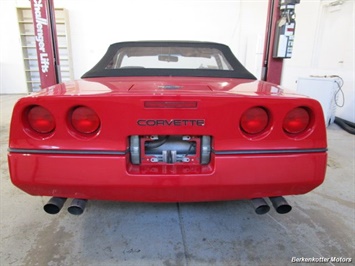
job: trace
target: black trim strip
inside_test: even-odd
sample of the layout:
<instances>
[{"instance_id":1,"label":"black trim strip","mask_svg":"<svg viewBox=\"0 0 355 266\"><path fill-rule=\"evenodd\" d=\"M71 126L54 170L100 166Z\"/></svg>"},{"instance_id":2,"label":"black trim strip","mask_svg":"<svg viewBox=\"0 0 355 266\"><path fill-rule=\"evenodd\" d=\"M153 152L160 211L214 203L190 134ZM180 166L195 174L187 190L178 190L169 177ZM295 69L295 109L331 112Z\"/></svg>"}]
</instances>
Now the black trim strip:
<instances>
[{"instance_id":1,"label":"black trim strip","mask_svg":"<svg viewBox=\"0 0 355 266\"><path fill-rule=\"evenodd\" d=\"M212 150L213 153L217 155L242 155L261 154L283 154L302 153L320 153L327 152L328 148L317 148L315 149L290 149L270 150L230 150L220 151Z\"/></svg>"},{"instance_id":2,"label":"black trim strip","mask_svg":"<svg viewBox=\"0 0 355 266\"><path fill-rule=\"evenodd\" d=\"M39 154L59 154L82 155L125 155L129 152L128 150L124 151L113 151L91 150L53 150L39 149L41 150L35 149L17 149L9 148L7 152L14 153ZM220 151L212 150L213 153L217 155L238 155L273 154L281 154L304 153L321 153L329 151L327 148L318 148L316 149L292 149L270 150L230 150Z\"/></svg>"},{"instance_id":3,"label":"black trim strip","mask_svg":"<svg viewBox=\"0 0 355 266\"><path fill-rule=\"evenodd\" d=\"M9 147L8 152L12 153L16 153L37 154L59 154L80 155L125 155L129 152L127 151L112 151L92 150L56 150L36 149L16 149L10 148Z\"/></svg>"}]
</instances>

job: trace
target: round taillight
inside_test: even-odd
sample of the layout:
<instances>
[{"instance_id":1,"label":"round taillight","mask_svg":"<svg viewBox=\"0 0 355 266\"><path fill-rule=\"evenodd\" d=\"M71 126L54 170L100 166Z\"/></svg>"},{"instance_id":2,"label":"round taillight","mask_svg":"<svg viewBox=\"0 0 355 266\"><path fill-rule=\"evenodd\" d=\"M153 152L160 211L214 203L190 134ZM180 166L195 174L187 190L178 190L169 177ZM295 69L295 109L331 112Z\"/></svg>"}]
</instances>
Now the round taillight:
<instances>
[{"instance_id":1,"label":"round taillight","mask_svg":"<svg viewBox=\"0 0 355 266\"><path fill-rule=\"evenodd\" d=\"M39 133L44 134L48 134L52 132L55 128L55 121L53 117L49 111L43 107L41 106L34 106L29 109L29 110L27 114L27 119L28 123L33 130Z\"/></svg>"},{"instance_id":2,"label":"round taillight","mask_svg":"<svg viewBox=\"0 0 355 266\"><path fill-rule=\"evenodd\" d=\"M71 115L71 122L74 129L81 133L88 134L90 134L96 132L99 128L100 124L100 120L97 114L90 108L83 106L81 106L74 109Z\"/></svg>"},{"instance_id":3,"label":"round taillight","mask_svg":"<svg viewBox=\"0 0 355 266\"><path fill-rule=\"evenodd\" d=\"M269 117L267 112L264 108L260 107L253 107L244 112L241 118L240 122L240 126L242 130L246 133L251 134L256 134L260 133L265 130L269 122Z\"/></svg>"},{"instance_id":4,"label":"round taillight","mask_svg":"<svg viewBox=\"0 0 355 266\"><path fill-rule=\"evenodd\" d=\"M283 128L286 133L293 134L298 134L304 131L308 126L310 122L310 115L306 108L300 107L298 107L288 112L283 122Z\"/></svg>"}]
</instances>

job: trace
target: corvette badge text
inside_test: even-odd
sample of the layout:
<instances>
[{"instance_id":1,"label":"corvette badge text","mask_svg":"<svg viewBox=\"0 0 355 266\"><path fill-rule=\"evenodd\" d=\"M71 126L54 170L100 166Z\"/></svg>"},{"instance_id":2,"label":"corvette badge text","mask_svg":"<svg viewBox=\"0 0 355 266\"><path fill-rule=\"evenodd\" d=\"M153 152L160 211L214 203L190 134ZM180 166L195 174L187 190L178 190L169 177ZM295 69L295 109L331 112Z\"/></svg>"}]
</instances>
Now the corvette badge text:
<instances>
[{"instance_id":1,"label":"corvette badge text","mask_svg":"<svg viewBox=\"0 0 355 266\"><path fill-rule=\"evenodd\" d=\"M159 119L147 119L149 120L143 119L141 119L137 121L137 124L140 126L201 126L205 126L205 120L203 119L173 119L169 120Z\"/></svg>"}]
</instances>

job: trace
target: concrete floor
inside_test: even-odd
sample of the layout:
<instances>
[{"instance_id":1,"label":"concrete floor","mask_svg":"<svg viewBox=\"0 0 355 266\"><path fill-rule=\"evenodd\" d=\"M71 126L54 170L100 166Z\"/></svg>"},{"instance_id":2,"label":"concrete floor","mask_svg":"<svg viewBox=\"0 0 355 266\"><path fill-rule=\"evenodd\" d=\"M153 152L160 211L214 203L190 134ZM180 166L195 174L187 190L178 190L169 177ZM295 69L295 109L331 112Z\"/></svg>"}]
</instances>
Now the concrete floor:
<instances>
[{"instance_id":1,"label":"concrete floor","mask_svg":"<svg viewBox=\"0 0 355 266\"><path fill-rule=\"evenodd\" d=\"M179 204L153 204L90 201L82 216L72 216L64 209L57 215L46 214L42 208L49 198L31 197L13 186L9 179L6 156L9 122L13 105L19 97L18 95L2 95L0 103L1 109L1 193L1 226L0 265L169 265L288 265L296 258L329 258L334 257L338 260L351 257L353 265L355 258L355 176L355 136L347 133L333 124L328 129L329 151L329 159L326 179L324 184L307 195L286 197L294 209L288 214L281 215L272 210L266 215L256 215L249 201ZM324 265L338 265L334 261ZM311 265L304 262L298 265Z\"/></svg>"}]
</instances>

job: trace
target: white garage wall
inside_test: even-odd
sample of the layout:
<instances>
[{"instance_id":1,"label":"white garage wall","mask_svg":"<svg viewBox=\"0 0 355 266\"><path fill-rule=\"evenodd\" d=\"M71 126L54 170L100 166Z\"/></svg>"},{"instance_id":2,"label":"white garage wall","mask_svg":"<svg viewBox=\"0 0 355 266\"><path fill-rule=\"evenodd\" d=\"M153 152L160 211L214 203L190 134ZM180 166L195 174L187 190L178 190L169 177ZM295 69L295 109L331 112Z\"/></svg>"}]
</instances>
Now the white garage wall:
<instances>
[{"instance_id":1,"label":"white garage wall","mask_svg":"<svg viewBox=\"0 0 355 266\"><path fill-rule=\"evenodd\" d=\"M79 76L93 66L103 54L110 43L131 40L192 40L213 41L225 43L237 50L239 34L241 30L240 23L242 7L241 3L236 1L175 1L171 0L159 1L121 1L119 5L117 1L102 1L104 4L102 8L108 7L103 14L97 14L97 6L96 2L85 3L85 13L82 9L82 5L75 1L57 1L65 7L68 8L71 25L73 56L75 76ZM264 20L259 20L256 24L262 24Z\"/></svg>"},{"instance_id":2,"label":"white garage wall","mask_svg":"<svg viewBox=\"0 0 355 266\"><path fill-rule=\"evenodd\" d=\"M55 6L67 9L69 17L72 54L73 58L74 77L78 78L95 64L102 56L110 43L122 41L139 40L191 40L214 41L224 43L230 46L241 62L256 76L260 78L263 44L268 0L134 0L126 1L104 0L99 1L89 0L54 0ZM294 52L292 59L285 60L282 81L282 85L291 89L296 89L296 81L298 77L306 77L310 75L339 75L345 80L344 89L346 100L345 106L339 110L337 115L354 122L355 118L354 109L354 0L345 0L343 4L329 9L329 4L337 0L301 0L301 4L296 5L297 22ZM28 0L0 0L0 93L26 93L25 75L24 77L20 41L16 16L16 7L30 6Z\"/></svg>"},{"instance_id":3,"label":"white garage wall","mask_svg":"<svg viewBox=\"0 0 355 266\"><path fill-rule=\"evenodd\" d=\"M337 107L336 115L350 121L355 122L355 88L354 47L355 29L354 25L355 13L355 4L353 0L338 1L332 0L322 0L318 1L310 0L301 0L301 4L296 6L296 31L293 55L291 59L284 60L284 64L281 83L286 87L292 89L296 89L296 82L298 77L308 77L312 75L320 76L333 75L339 75L344 81L343 90L345 98L345 104L342 108ZM343 99L339 93L338 101L341 106Z\"/></svg>"},{"instance_id":4,"label":"white garage wall","mask_svg":"<svg viewBox=\"0 0 355 266\"><path fill-rule=\"evenodd\" d=\"M24 70L24 65L22 59L21 43L17 21L17 18L15 1L4 0L0 0L0 93L27 93L27 88Z\"/></svg>"},{"instance_id":5,"label":"white garage wall","mask_svg":"<svg viewBox=\"0 0 355 266\"><path fill-rule=\"evenodd\" d=\"M94 1L72 0L54 0L55 7L63 7L68 11L73 62L74 77L78 78L96 64L105 52L109 44L120 41L141 40L189 40L221 42L229 45L238 57L254 74L259 75L261 59L256 60L254 53L258 52L260 57L261 50L257 50L256 45L261 43L264 35L267 7L267 0L251 1L227 1L219 0L215 1L201 0L142 0L120 1L108 0ZM0 47L2 52L1 59L1 93L20 93L26 92L25 79L23 72L23 67L19 34L16 18L16 7L29 7L29 1L17 0L0 0L0 25L6 25L1 27L1 37L6 32L6 38L1 38Z\"/></svg>"}]
</instances>

